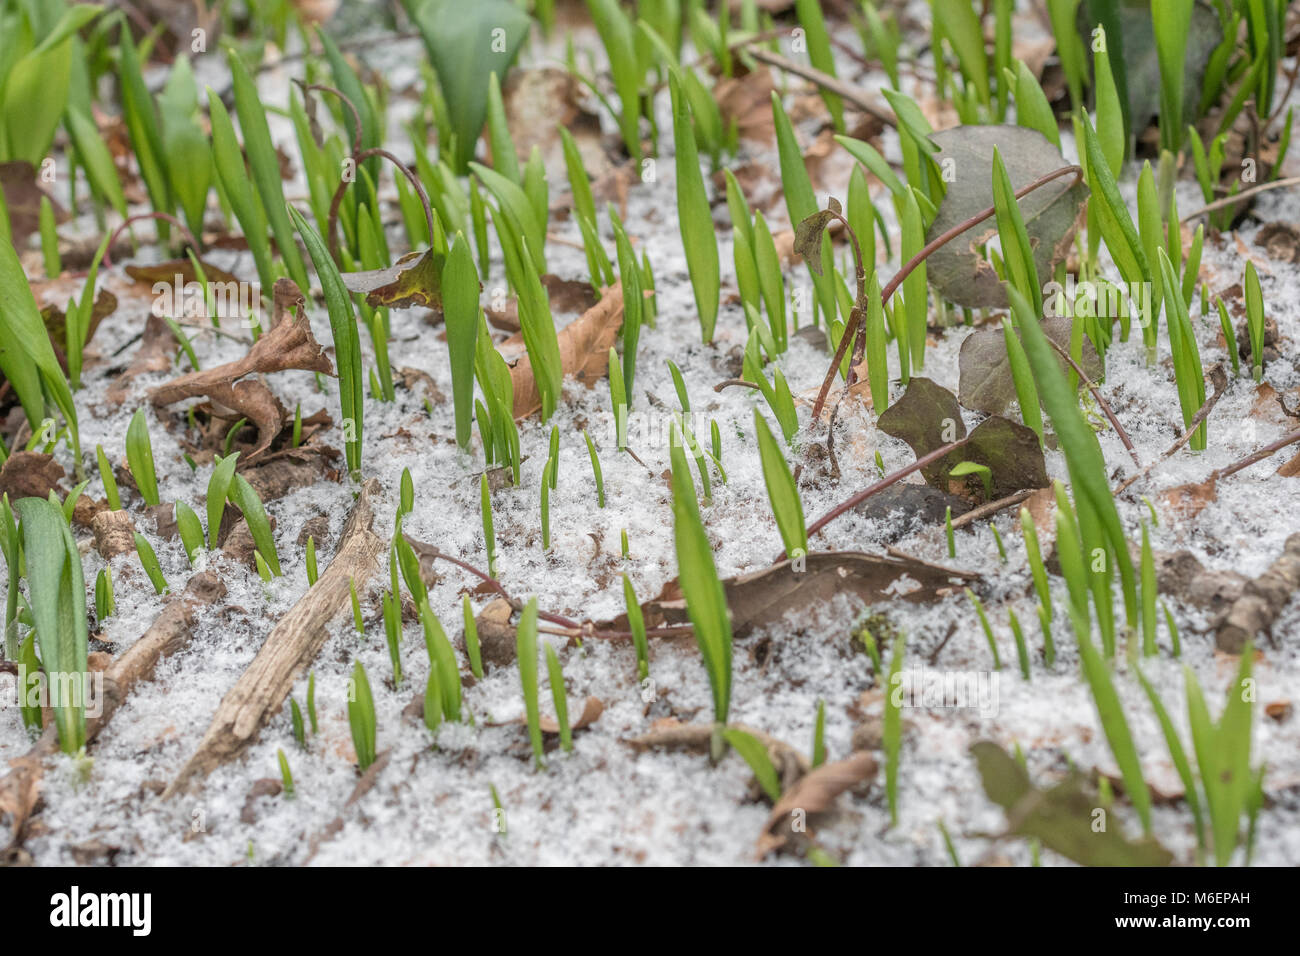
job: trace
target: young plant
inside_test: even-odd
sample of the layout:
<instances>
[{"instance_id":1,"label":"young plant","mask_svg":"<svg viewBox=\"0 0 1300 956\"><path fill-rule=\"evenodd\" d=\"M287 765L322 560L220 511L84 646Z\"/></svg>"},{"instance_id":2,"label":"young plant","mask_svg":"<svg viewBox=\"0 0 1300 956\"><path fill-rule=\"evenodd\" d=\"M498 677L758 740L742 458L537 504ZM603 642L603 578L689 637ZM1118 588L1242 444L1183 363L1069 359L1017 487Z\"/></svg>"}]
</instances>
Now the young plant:
<instances>
[{"instance_id":1,"label":"young plant","mask_svg":"<svg viewBox=\"0 0 1300 956\"><path fill-rule=\"evenodd\" d=\"M61 751L75 755L85 744L86 694L88 688L88 628L85 610L85 584L79 551L57 501L26 497L18 504L21 518L18 528L28 584L28 607L51 697Z\"/></svg>"},{"instance_id":2,"label":"young plant","mask_svg":"<svg viewBox=\"0 0 1300 956\"><path fill-rule=\"evenodd\" d=\"M360 341L350 295L324 242L297 210L290 206L289 212L315 266L322 288L332 329L339 380L339 392L346 463L351 477L360 478L364 401L364 379L361 368Z\"/></svg>"},{"instance_id":3,"label":"young plant","mask_svg":"<svg viewBox=\"0 0 1300 956\"><path fill-rule=\"evenodd\" d=\"M350 692L347 707L349 723L357 759L358 769L364 772L376 759L376 722L373 697L368 679L363 665L359 659L355 663L350 685Z\"/></svg>"},{"instance_id":4,"label":"young plant","mask_svg":"<svg viewBox=\"0 0 1300 956\"><path fill-rule=\"evenodd\" d=\"M476 623L468 595L465 594L462 601L464 629L464 641L472 673L477 680L483 680L483 671L481 657L481 652Z\"/></svg>"},{"instance_id":5,"label":"young plant","mask_svg":"<svg viewBox=\"0 0 1300 956\"><path fill-rule=\"evenodd\" d=\"M156 553L146 538L137 531L134 535L135 546L142 566L158 594L166 592L169 587L162 573Z\"/></svg>"},{"instance_id":6,"label":"young plant","mask_svg":"<svg viewBox=\"0 0 1300 956\"><path fill-rule=\"evenodd\" d=\"M95 588L95 612L96 621L101 623L114 613L115 607L111 568L106 566L97 573Z\"/></svg>"},{"instance_id":7,"label":"young plant","mask_svg":"<svg viewBox=\"0 0 1300 956\"><path fill-rule=\"evenodd\" d=\"M1138 610L1136 577L1129 554L1128 545L1109 484L1105 462L1095 434L1085 421L1078 407L1076 397L1061 375L1054 351L1023 296L1010 287L1009 294L1042 403L1048 412L1065 455L1076 503L1081 509L1081 543L1088 558L1089 580L1102 628L1103 639L1109 641L1108 651L1113 649L1113 618L1111 614L1111 577L1113 568L1118 567L1124 599L1126 623L1131 629L1136 627Z\"/></svg>"},{"instance_id":8,"label":"young plant","mask_svg":"<svg viewBox=\"0 0 1300 956\"><path fill-rule=\"evenodd\" d=\"M1189 426L1206 399L1205 381L1199 351L1187 307L1176 281L1172 265L1164 250L1159 249L1157 256L1163 279L1167 321L1177 387L1185 427ZM1205 450L1207 423L1203 421L1197 426L1188 446L1194 451Z\"/></svg>"},{"instance_id":9,"label":"young plant","mask_svg":"<svg viewBox=\"0 0 1300 956\"><path fill-rule=\"evenodd\" d=\"M196 559L198 554L204 548L204 533L198 517L192 509L183 501L176 501L174 508L175 518L178 532L188 559L192 565Z\"/></svg>"},{"instance_id":10,"label":"young plant","mask_svg":"<svg viewBox=\"0 0 1300 956\"><path fill-rule=\"evenodd\" d=\"M538 699L537 601L535 597L529 600L522 613L517 630L516 645L518 667L525 707L526 721L537 770L543 767L543 746Z\"/></svg>"},{"instance_id":11,"label":"young plant","mask_svg":"<svg viewBox=\"0 0 1300 956\"><path fill-rule=\"evenodd\" d=\"M496 577L496 545L493 522L489 482L486 472L481 475L480 490L480 498L481 514L488 564L488 570L489 576Z\"/></svg>"},{"instance_id":12,"label":"young plant","mask_svg":"<svg viewBox=\"0 0 1300 956\"><path fill-rule=\"evenodd\" d=\"M712 341L720 298L720 267L717 242L696 148L690 108L681 89L681 81L677 72L670 72L670 90L673 118L679 224L704 342Z\"/></svg>"},{"instance_id":13,"label":"young plant","mask_svg":"<svg viewBox=\"0 0 1300 956\"><path fill-rule=\"evenodd\" d=\"M309 587L314 585L318 579L318 575L316 551L314 536L309 535L306 545L306 571Z\"/></svg>"},{"instance_id":14,"label":"young plant","mask_svg":"<svg viewBox=\"0 0 1300 956\"><path fill-rule=\"evenodd\" d=\"M983 605L977 595L969 588L965 588L965 593L975 610L982 630L986 638L992 657L994 670L1001 670L1001 660L994 634Z\"/></svg>"},{"instance_id":15,"label":"young plant","mask_svg":"<svg viewBox=\"0 0 1300 956\"><path fill-rule=\"evenodd\" d=\"M630 578L625 572L622 577L626 612L638 663L638 680L643 681L649 676L648 643L643 613Z\"/></svg>"},{"instance_id":16,"label":"young plant","mask_svg":"<svg viewBox=\"0 0 1300 956\"><path fill-rule=\"evenodd\" d=\"M1265 319L1262 293L1257 271L1253 261L1248 261L1245 270L1245 297L1247 320L1251 357L1252 374L1256 383L1262 380L1263 361L1263 344L1265 325ZM1236 349L1232 348L1234 367L1236 367ZM1235 343L1235 334L1230 343Z\"/></svg>"},{"instance_id":17,"label":"young plant","mask_svg":"<svg viewBox=\"0 0 1300 956\"><path fill-rule=\"evenodd\" d=\"M588 450L594 478L596 485L598 507L604 509L606 502L602 469L596 448L588 432L584 430L583 434Z\"/></svg>"},{"instance_id":18,"label":"young plant","mask_svg":"<svg viewBox=\"0 0 1300 956\"><path fill-rule=\"evenodd\" d=\"M722 739L739 753L749 766L767 797L775 804L780 800L781 794L780 778L763 743L748 732L735 728L727 728L722 731Z\"/></svg>"},{"instance_id":19,"label":"young plant","mask_svg":"<svg viewBox=\"0 0 1300 956\"><path fill-rule=\"evenodd\" d=\"M1151 795L1142 773L1141 763L1118 695L1111 678L1110 668L1085 632L1077 640L1083 672L1092 693L1102 728L1121 773L1125 790L1142 824L1144 833L1151 833Z\"/></svg>"},{"instance_id":20,"label":"young plant","mask_svg":"<svg viewBox=\"0 0 1300 956\"><path fill-rule=\"evenodd\" d=\"M806 558L808 542L803 511L796 485L784 456L758 409L754 409L755 434L757 438L765 483L769 499L787 557L797 563Z\"/></svg>"},{"instance_id":21,"label":"young plant","mask_svg":"<svg viewBox=\"0 0 1300 956\"><path fill-rule=\"evenodd\" d=\"M882 732L882 743L885 755L886 790L889 809L891 826L896 826L898 821L898 773L900 764L902 737L901 691L902 669L905 648L903 635L894 638L889 674L887 679Z\"/></svg>"},{"instance_id":22,"label":"young plant","mask_svg":"<svg viewBox=\"0 0 1300 956\"><path fill-rule=\"evenodd\" d=\"M1249 813L1258 796L1259 778L1250 768L1253 685L1252 677L1253 647L1248 643L1242 651L1238 672L1228 689L1225 705L1217 722L1211 719L1198 681L1189 666L1184 668L1188 706L1188 721L1210 821L1216 863L1222 867L1229 863L1240 841L1240 822L1243 812Z\"/></svg>"},{"instance_id":23,"label":"young plant","mask_svg":"<svg viewBox=\"0 0 1300 956\"><path fill-rule=\"evenodd\" d=\"M466 239L458 233L448 251L441 278L441 289L451 370L457 442L462 449L468 449L470 441L476 347L480 312L479 299L479 280Z\"/></svg>"},{"instance_id":24,"label":"young plant","mask_svg":"<svg viewBox=\"0 0 1300 956\"><path fill-rule=\"evenodd\" d=\"M552 645L547 642L545 649L547 668L560 736L561 748L568 753L572 750L572 733L568 717L567 699L562 668L557 655Z\"/></svg>"},{"instance_id":25,"label":"young plant","mask_svg":"<svg viewBox=\"0 0 1300 956\"><path fill-rule=\"evenodd\" d=\"M34 435L42 433L47 398L57 407L67 423L78 474L82 471L77 416L70 387L57 358L21 263L8 235L0 236L0 299L6 306L0 313L0 336L6 344L0 351L0 368L21 405Z\"/></svg>"},{"instance_id":26,"label":"young plant","mask_svg":"<svg viewBox=\"0 0 1300 956\"><path fill-rule=\"evenodd\" d=\"M276 551L271 527L261 499L249 483L240 475L234 473L228 494L229 500L241 511L257 549L256 553L264 560L273 576L280 576L282 572Z\"/></svg>"},{"instance_id":27,"label":"young plant","mask_svg":"<svg viewBox=\"0 0 1300 956\"><path fill-rule=\"evenodd\" d=\"M1030 660L1026 641L1018 618L1013 609L1009 609L1009 623L1016 646L1018 661L1023 678L1027 681L1031 680L1030 667Z\"/></svg>"},{"instance_id":28,"label":"young plant","mask_svg":"<svg viewBox=\"0 0 1300 956\"><path fill-rule=\"evenodd\" d=\"M287 758L282 748L278 748L277 751L278 762L282 780L282 791L285 798L290 799L294 798L295 791L293 778Z\"/></svg>"},{"instance_id":29,"label":"young plant","mask_svg":"<svg viewBox=\"0 0 1300 956\"><path fill-rule=\"evenodd\" d=\"M462 691L459 666L454 650L439 620L430 607L427 599L418 603L419 613L431 668L436 671L439 677L443 716L450 721L459 722L462 716Z\"/></svg>"},{"instance_id":30,"label":"young plant","mask_svg":"<svg viewBox=\"0 0 1300 956\"><path fill-rule=\"evenodd\" d=\"M719 728L726 723L730 700L732 661L732 634L725 593L717 573L708 539L699 512L694 483L674 424L671 437L671 481L673 493L674 535L680 580L688 611L712 689L715 725ZM715 761L721 757L721 737L715 733L711 751Z\"/></svg>"}]
</instances>

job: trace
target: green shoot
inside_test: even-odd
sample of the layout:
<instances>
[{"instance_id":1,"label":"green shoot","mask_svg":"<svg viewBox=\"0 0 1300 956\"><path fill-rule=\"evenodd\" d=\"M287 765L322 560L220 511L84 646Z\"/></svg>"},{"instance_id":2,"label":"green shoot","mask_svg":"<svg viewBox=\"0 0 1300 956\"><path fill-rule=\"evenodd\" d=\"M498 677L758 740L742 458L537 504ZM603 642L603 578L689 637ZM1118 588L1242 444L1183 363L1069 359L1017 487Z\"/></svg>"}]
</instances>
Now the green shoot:
<instances>
[{"instance_id":1,"label":"green shoot","mask_svg":"<svg viewBox=\"0 0 1300 956\"><path fill-rule=\"evenodd\" d=\"M369 682L363 665L359 659L355 663L352 677L350 682L347 712L359 770L363 772L370 767L376 757L376 723L373 698Z\"/></svg>"},{"instance_id":2,"label":"green shoot","mask_svg":"<svg viewBox=\"0 0 1300 956\"><path fill-rule=\"evenodd\" d=\"M540 770L543 766L543 747L538 700L537 601L535 597L529 600L522 613L517 630L516 641L517 661L525 707L526 720L536 767Z\"/></svg>"},{"instance_id":3,"label":"green shoot","mask_svg":"<svg viewBox=\"0 0 1300 956\"><path fill-rule=\"evenodd\" d=\"M561 664L552 645L546 642L545 653L548 674L561 742L561 748L567 752L572 751L572 733L568 717L567 698Z\"/></svg>"},{"instance_id":4,"label":"green shoot","mask_svg":"<svg viewBox=\"0 0 1300 956\"><path fill-rule=\"evenodd\" d=\"M748 732L734 728L727 728L722 731L722 738L741 755L751 769L767 797L774 803L780 800L781 794L780 779L764 744Z\"/></svg>"},{"instance_id":5,"label":"green shoot","mask_svg":"<svg viewBox=\"0 0 1300 956\"><path fill-rule=\"evenodd\" d=\"M144 408L139 408L133 416L126 433L126 453L130 471L143 498L148 505L155 506L160 503L151 444Z\"/></svg>"},{"instance_id":6,"label":"green shoot","mask_svg":"<svg viewBox=\"0 0 1300 956\"><path fill-rule=\"evenodd\" d=\"M168 590L168 585L163 576L155 551L145 537L136 531L134 538L136 548L141 564L158 594L162 594Z\"/></svg>"}]
</instances>

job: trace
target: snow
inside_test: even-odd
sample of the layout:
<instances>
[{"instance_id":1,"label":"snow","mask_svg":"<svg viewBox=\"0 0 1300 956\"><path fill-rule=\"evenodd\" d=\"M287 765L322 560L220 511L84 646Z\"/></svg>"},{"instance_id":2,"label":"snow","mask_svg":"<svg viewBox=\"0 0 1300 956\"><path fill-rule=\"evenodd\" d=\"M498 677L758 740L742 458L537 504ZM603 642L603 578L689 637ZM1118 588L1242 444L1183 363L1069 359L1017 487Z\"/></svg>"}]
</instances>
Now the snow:
<instances>
[{"instance_id":1,"label":"snow","mask_svg":"<svg viewBox=\"0 0 1300 956\"><path fill-rule=\"evenodd\" d=\"M437 736L402 720L401 711L424 687L428 669L418 622L405 625L402 642L403 684L394 688L381 624L357 635L346 612L334 622L314 668L320 727L303 752L293 743L287 706L242 758L215 771L197 794L162 801L145 782L168 783L193 753L215 710L271 629L306 589L303 549L295 543L304 520L325 514L336 542L353 496L347 485L322 483L267 504L285 576L269 584L216 557L230 591L225 607L204 610L191 643L138 686L93 747L88 780L64 757L49 759L40 832L27 843L39 864L71 863L71 847L94 839L123 849L116 862L134 864L734 864L750 862L768 807L750 797L750 771L734 753L714 768L701 754L633 751L625 742L665 715L707 722L712 704L704 668L691 640L651 643L651 689L639 684L631 644L589 638L580 648L550 634L564 667L571 716L594 694L606 708L592 728L575 733L573 753L551 752L544 772L532 770L516 669L494 668L464 692L473 725L445 725ZM983 793L967 747L980 738L1023 747L1036 783L1058 780L1068 767L1115 769L1067 630L1058 613L1056 664L1047 668L1015 512L994 518L1009 553L1004 567L985 525L958 532L955 567L983 572L992 586L985 599L1002 657L996 710L907 709L898 826L890 828L882 774L866 795L841 795L838 812L815 831L826 849L854 865L944 865L943 820L966 864L995 853L1022 865L1030 860L1024 841L989 842L1005 820ZM666 443L633 444L644 465L614 450L608 391L569 383L552 423L522 423L523 484L492 495L500 578L511 594L568 617L601 622L624 610L620 574L628 573L644 601L676 575ZM631 189L625 223L653 265L658 292L658 327L641 332L633 411L662 416L678 405L665 359L676 361L688 383L693 411L720 423L726 475L703 512L721 576L761 569L781 550L751 429L758 393L735 387L714 393L718 359L744 343L744 318L725 292L714 346L702 345L676 223L671 136L664 136L656 181ZM878 715L881 682L850 636L863 607L841 598L735 645L732 717L809 753L818 699L826 702L826 745L830 760L848 757L859 697ZM418 396L399 389L395 403L366 402L364 466L382 484L375 531L391 536L401 472L409 467L417 496L404 532L484 569L487 564L479 512L480 448L465 455L453 444L450 400L427 414ZM1271 476L1284 452L1220 484L1218 497L1192 522L1161 511L1151 542L1157 550L1189 549L1208 567L1258 575L1279 553L1300 505L1300 482ZM1137 340L1112 348L1104 391L1146 463L1161 454L1182 427L1172 372L1161 361L1149 369ZM1267 864L1300 864L1300 722L1267 719L1257 707L1253 753L1269 765L1266 787L1275 802L1261 814L1256 861ZM929 606L898 602L877 606L906 637L907 665L987 673L990 655L972 606L960 594ZM1254 384L1235 378L1210 420L1207 452L1182 451L1133 489L1154 501L1161 489L1197 480L1283 434L1285 425L1252 416ZM1162 620L1159 656L1141 663L1187 740L1182 667L1192 667L1216 713L1236 664L1215 652L1202 611L1173 602L1184 654L1173 660ZM120 458L127 421L161 375L140 377L120 408L104 402L115 352L139 330L126 307L100 327L93 346L103 358L77 397L84 445ZM839 448L842 479L801 486L804 511L811 520L878 477L875 450L891 471L914 460L906 445L877 431L869 415L849 413ZM816 548L879 551L888 542L923 560L948 563L943 529L849 514L813 541ZM392 757L372 790L345 809L357 779L346 713L347 682L355 659L365 664L375 694L379 747ZM105 638L121 650L145 630L163 605L130 553L112 561L119 612L105 624ZM1159 790L1180 790L1151 709L1121 654L1116 683L1150 782ZM1260 704L1289 698L1300 677L1300 602L1292 600L1256 666ZM450 396L445 346L415 312L392 312L392 364L422 369ZM1237 235L1260 265L1266 303L1288 345L1300 332L1300 271L1267 260L1249 225ZM176 439L148 409L162 496L201 508L210 467L190 473ZM456 642L469 575L444 562L429 600ZM793 336L780 365L796 393L817 388L829 358ZM538 482L553 423L561 432L559 486L550 496L552 547L541 551ZM1245 262L1229 234L1206 245L1203 269L1214 293L1239 280ZM1182 803L1156 809L1154 833L1183 860L1195 847L1190 813ZM239 820L253 780L277 776L279 748L292 764L296 796L258 798L254 824ZM954 389L964 328L958 326L927 351L924 374ZM287 371L270 382L279 395L337 414L336 394L318 394L311 374ZM7 690L0 714L0 761L21 755L28 742ZM204 330L194 341L205 367L242 355L245 344ZM1255 215L1262 221L1300 217L1300 195L1279 191L1260 196ZM189 572L180 544L149 537L176 592ZM1021 680L1006 618L1015 609L1032 650L1032 681ZM563 277L586 277L582 251L552 242L548 268ZM1217 316L1202 317L1192 316L1205 365L1221 360ZM599 509L582 429L599 446L608 506ZM1128 475L1133 465L1112 430L1098 433L1108 464ZM1289 347L1268 379L1284 395L1300 384ZM1136 496L1118 503L1127 532L1135 540L1148 507ZM287 74L275 70L260 77L269 99L284 102ZM724 283L733 273L730 230L718 227ZM496 832L490 785L501 795L509 834ZM311 855L312 842L340 815L346 824ZM250 262L228 253L211 261L251 275ZM309 310L318 340L329 340L323 308ZM1196 209L1200 192L1183 181L1179 207ZM744 156L776 164L775 153L744 144ZM574 223L551 222L553 234L579 241ZM661 130L671 129L666 92L656 102ZM1049 451L1049 474L1065 479L1064 459ZM88 582L104 563L92 549L85 557ZM292 143L288 121L272 117L273 134ZM1121 801L1115 809L1130 835L1138 826ZM542 667L542 712L551 713L549 682ZM1064 584L1053 579L1054 605L1065 606ZM787 271L787 283L807 283L801 267ZM619 557L622 530L629 534L630 559ZM785 211L780 203L767 215L775 230ZM552 169L552 198L568 187ZM897 157L896 138L886 132L886 154ZM292 695L305 706L305 676ZM503 275L498 257L487 287ZM956 624L936 661L928 659Z\"/></svg>"}]
</instances>

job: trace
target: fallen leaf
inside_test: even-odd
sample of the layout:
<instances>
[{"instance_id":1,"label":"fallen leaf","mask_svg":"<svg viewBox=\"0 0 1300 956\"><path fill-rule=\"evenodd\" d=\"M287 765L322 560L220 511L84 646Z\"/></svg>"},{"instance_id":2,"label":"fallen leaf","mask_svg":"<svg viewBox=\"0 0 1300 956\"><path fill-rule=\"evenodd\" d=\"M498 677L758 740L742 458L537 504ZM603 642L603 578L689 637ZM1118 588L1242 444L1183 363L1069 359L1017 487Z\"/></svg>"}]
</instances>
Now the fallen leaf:
<instances>
[{"instance_id":1,"label":"fallen leaf","mask_svg":"<svg viewBox=\"0 0 1300 956\"><path fill-rule=\"evenodd\" d=\"M0 470L0 494L6 494L12 503L26 497L47 498L51 490L58 491L65 474L63 467L49 454L32 451L18 451L11 454Z\"/></svg>"},{"instance_id":2,"label":"fallen leaf","mask_svg":"<svg viewBox=\"0 0 1300 956\"><path fill-rule=\"evenodd\" d=\"M401 309L415 307L423 307L441 312L442 307L440 286L443 257L430 250L407 252L391 266L381 269L342 273L343 284L352 292L366 294L366 304L376 308L383 307Z\"/></svg>"},{"instance_id":3,"label":"fallen leaf","mask_svg":"<svg viewBox=\"0 0 1300 956\"><path fill-rule=\"evenodd\" d=\"M1003 330L999 328L984 328L972 332L962 343L959 355L958 401L964 407L990 415L1003 415L1016 396ZM1047 337L1069 351L1073 319L1066 316L1051 316L1039 323ZM1085 335L1080 364L1089 379L1096 381L1103 371L1103 366L1090 340ZM1067 362L1057 354L1056 361L1063 375L1067 373Z\"/></svg>"},{"instance_id":4,"label":"fallen leaf","mask_svg":"<svg viewBox=\"0 0 1300 956\"><path fill-rule=\"evenodd\" d=\"M188 373L153 389L148 397L158 407L201 395L210 398L217 414L233 421L245 417L258 427L258 445L240 460L241 469L252 464L265 453L283 426L286 411L264 383L254 379L238 381L247 375L297 369L333 374L333 366L312 333L310 322L305 313L295 316L293 309L301 310L304 300L292 280L282 278L276 282L273 295L275 306L274 326L254 343L245 357L213 368Z\"/></svg>"},{"instance_id":5,"label":"fallen leaf","mask_svg":"<svg viewBox=\"0 0 1300 956\"><path fill-rule=\"evenodd\" d=\"M993 205L992 178L994 148L998 148L1015 191L1068 164L1059 150L1040 133L1023 127L1003 125L968 126L942 130L929 137L939 148L934 161L956 171L958 177L951 182L925 237L931 241ZM969 308L999 308L1007 306L1006 288L991 264L977 250L997 233L995 221L990 219L966 231L931 254L926 261L930 285L951 302ZM1039 275L1050 276L1056 264L1068 254L1074 234L1082 222L1088 195L1088 187L1066 175L1046 184L1018 200Z\"/></svg>"},{"instance_id":6,"label":"fallen leaf","mask_svg":"<svg viewBox=\"0 0 1300 956\"><path fill-rule=\"evenodd\" d=\"M761 66L742 75L720 78L714 86L713 95L721 115L723 128L728 130L734 122L740 139L771 145L775 140L775 129L771 103L771 97L774 87L771 71L765 66Z\"/></svg>"},{"instance_id":7,"label":"fallen leaf","mask_svg":"<svg viewBox=\"0 0 1300 956\"><path fill-rule=\"evenodd\" d=\"M572 377L589 388L607 372L609 348L613 346L623 320L623 299L620 281L602 290L599 302L557 334L563 377ZM525 354L511 368L514 418L522 420L541 409L541 400L529 359Z\"/></svg>"},{"instance_id":8,"label":"fallen leaf","mask_svg":"<svg viewBox=\"0 0 1300 956\"><path fill-rule=\"evenodd\" d=\"M1168 866L1174 856L1151 837L1129 842L1115 822L1099 831L1093 827L1094 811L1098 804L1097 795L1084 792L1082 775L1074 772L1063 782L1048 790L1039 790L1032 785L1024 768L1002 748L990 741L979 741L969 748L980 772L986 795L1006 812L1008 823L1007 835L1038 839L1045 846L1080 864L1094 866Z\"/></svg>"},{"instance_id":9,"label":"fallen leaf","mask_svg":"<svg viewBox=\"0 0 1300 956\"><path fill-rule=\"evenodd\" d=\"M111 383L106 391L106 398L109 404L119 405L127 400L134 379L142 375L163 372L170 369L180 344L163 318L150 312L147 318L140 345L127 368Z\"/></svg>"},{"instance_id":10,"label":"fallen leaf","mask_svg":"<svg viewBox=\"0 0 1300 956\"><path fill-rule=\"evenodd\" d=\"M758 841L757 854L760 859L785 846L792 837L807 837L806 830L795 828L796 820L803 825L805 817L829 811L840 794L875 776L878 765L876 759L867 751L857 751L844 760L822 765L810 771L792 788L786 791L772 809Z\"/></svg>"},{"instance_id":11,"label":"fallen leaf","mask_svg":"<svg viewBox=\"0 0 1300 956\"><path fill-rule=\"evenodd\" d=\"M900 597L920 604L960 589L961 585L979 577L909 558L843 551L839 552L814 552L805 557L803 570L796 570L790 561L722 581L736 638L744 638L755 630L782 623L791 612L807 612L808 608L829 601L839 594L854 594L868 604ZM665 585L659 596L642 604L643 617L648 628L690 624L690 619L676 578ZM596 629L627 630L625 614Z\"/></svg>"},{"instance_id":12,"label":"fallen leaf","mask_svg":"<svg viewBox=\"0 0 1300 956\"><path fill-rule=\"evenodd\" d=\"M583 710L576 720L571 721L570 729L575 732L588 727L599 719L604 709L604 704L598 697L588 696L584 703ZM550 734L560 734L560 727L557 720L548 716L540 716L539 725L543 733ZM521 717L520 722L525 724L526 718Z\"/></svg>"},{"instance_id":13,"label":"fallen leaf","mask_svg":"<svg viewBox=\"0 0 1300 956\"><path fill-rule=\"evenodd\" d=\"M10 223L13 244L17 250L24 248L29 237L39 232L39 214L42 197L49 198L54 206L57 222L68 219L67 213L40 187L34 166L20 159L0 163L0 187Z\"/></svg>"},{"instance_id":14,"label":"fallen leaf","mask_svg":"<svg viewBox=\"0 0 1300 956\"><path fill-rule=\"evenodd\" d=\"M28 754L9 761L11 770L0 782L0 818L7 816L10 822L11 837L6 850L12 850L21 844L26 824L38 801L43 770L43 764L38 754Z\"/></svg>"}]
</instances>

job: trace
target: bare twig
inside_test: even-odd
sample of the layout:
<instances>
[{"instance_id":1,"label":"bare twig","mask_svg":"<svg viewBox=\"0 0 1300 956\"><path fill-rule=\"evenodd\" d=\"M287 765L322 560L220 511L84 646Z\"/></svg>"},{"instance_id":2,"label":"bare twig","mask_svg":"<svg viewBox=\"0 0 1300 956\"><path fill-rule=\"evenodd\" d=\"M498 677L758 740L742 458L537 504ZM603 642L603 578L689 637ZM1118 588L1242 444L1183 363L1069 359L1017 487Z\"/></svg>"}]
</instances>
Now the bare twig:
<instances>
[{"instance_id":1,"label":"bare twig","mask_svg":"<svg viewBox=\"0 0 1300 956\"><path fill-rule=\"evenodd\" d=\"M1300 177L1291 177L1261 184L1242 191L1234 195L1217 200L1182 218L1179 223L1187 223L1205 214L1235 205L1243 200L1264 192L1280 188L1285 188L1300 185Z\"/></svg>"},{"instance_id":2,"label":"bare twig","mask_svg":"<svg viewBox=\"0 0 1300 956\"><path fill-rule=\"evenodd\" d=\"M936 250L995 214L997 208L990 206L979 213L956 225L928 243L902 267L881 291L881 303L886 303L907 277ZM855 307L848 320L839 346L827 372L813 408L812 418L818 418L834 378L852 341L856 338L862 324L864 309ZM1029 193L1054 180L1070 174L1074 174L1076 183L1082 178L1082 169L1077 164L1060 168L1042 176L1015 193L1015 199L1019 200Z\"/></svg>"},{"instance_id":3,"label":"bare twig","mask_svg":"<svg viewBox=\"0 0 1300 956\"><path fill-rule=\"evenodd\" d=\"M1205 421L1226 390L1227 382L1221 363L1217 363L1210 369L1209 376L1211 381L1215 386L1215 390L1198 411L1180 437L1158 458L1119 485L1113 493L1117 496L1146 475L1156 466L1169 458L1185 445L1195 433L1200 424Z\"/></svg>"},{"instance_id":4,"label":"bare twig","mask_svg":"<svg viewBox=\"0 0 1300 956\"><path fill-rule=\"evenodd\" d=\"M986 503L952 520L952 526L954 530L975 522L1005 509L1024 502L1033 494L1035 489L1025 489L1000 499Z\"/></svg>"},{"instance_id":5,"label":"bare twig","mask_svg":"<svg viewBox=\"0 0 1300 956\"><path fill-rule=\"evenodd\" d=\"M789 59L760 46L747 46L744 51L757 60L781 70L802 77L820 87L838 95L855 107L891 127L897 128L897 120L891 113L867 97L863 91L854 86L815 68Z\"/></svg>"},{"instance_id":6,"label":"bare twig","mask_svg":"<svg viewBox=\"0 0 1300 956\"><path fill-rule=\"evenodd\" d=\"M1101 408L1137 467L1141 469L1142 465L1130 438L1107 401L1101 393L1097 385L1091 381L1085 372L1069 353L1069 352L1048 336L1047 342L1065 359L1086 385Z\"/></svg>"},{"instance_id":7,"label":"bare twig","mask_svg":"<svg viewBox=\"0 0 1300 956\"><path fill-rule=\"evenodd\" d=\"M873 495L891 486L909 475L938 461L954 450L961 447L969 440L968 436L954 442L944 445L920 458L908 466L887 476L851 497L812 523L807 530L807 537L811 538L833 520L853 508ZM773 563L779 563L787 559L787 554L783 550Z\"/></svg>"}]
</instances>

